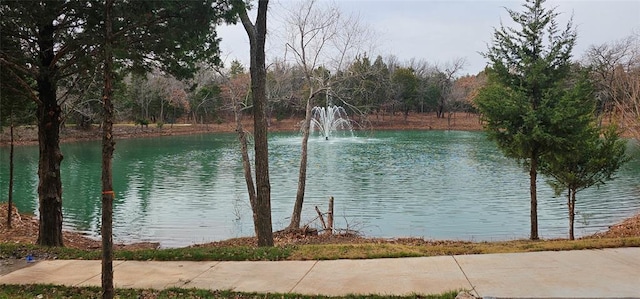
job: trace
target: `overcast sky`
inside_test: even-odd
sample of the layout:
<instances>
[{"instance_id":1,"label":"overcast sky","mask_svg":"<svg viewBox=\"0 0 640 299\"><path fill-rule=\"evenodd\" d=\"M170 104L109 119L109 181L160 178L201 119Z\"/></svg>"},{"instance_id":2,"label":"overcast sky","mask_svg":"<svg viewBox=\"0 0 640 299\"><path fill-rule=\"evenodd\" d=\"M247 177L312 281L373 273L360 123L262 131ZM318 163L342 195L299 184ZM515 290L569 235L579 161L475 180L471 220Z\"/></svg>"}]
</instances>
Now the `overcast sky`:
<instances>
[{"instance_id":1,"label":"overcast sky","mask_svg":"<svg viewBox=\"0 0 640 299\"><path fill-rule=\"evenodd\" d=\"M461 74L476 74L485 67L486 61L478 52L485 51L492 38L493 28L500 26L501 19L508 26L511 20L504 7L520 11L524 1L455 0L451 1L420 0L406 1L382 0L337 0L333 2L346 14L356 15L370 28L376 33L377 45L370 57L395 55L402 62L413 58L427 61L432 64L443 64L458 58L466 58L466 65ZM572 15L578 32L577 44L574 50L574 59L579 59L590 45L605 43L621 39L634 33L640 34L640 0L548 0L545 7L554 7L561 15L558 20L562 27ZM241 25L218 27L218 34L222 39L221 49L223 58L227 64L234 59L238 59L248 67L249 59L249 46L247 37ZM278 9L293 4L293 0L272 1L268 17L268 30L273 31L283 27L278 20ZM282 56L277 49L284 49L268 36L267 60L275 56Z\"/></svg>"}]
</instances>

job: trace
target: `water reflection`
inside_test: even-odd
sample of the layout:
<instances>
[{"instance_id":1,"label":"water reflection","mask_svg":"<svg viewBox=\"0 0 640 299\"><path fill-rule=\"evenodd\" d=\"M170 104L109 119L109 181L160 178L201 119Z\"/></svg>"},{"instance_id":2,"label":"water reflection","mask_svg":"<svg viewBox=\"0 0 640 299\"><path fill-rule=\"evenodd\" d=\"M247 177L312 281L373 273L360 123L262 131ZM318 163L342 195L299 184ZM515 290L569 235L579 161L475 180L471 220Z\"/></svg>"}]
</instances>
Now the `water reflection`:
<instances>
[{"instance_id":1,"label":"water reflection","mask_svg":"<svg viewBox=\"0 0 640 299\"><path fill-rule=\"evenodd\" d=\"M310 140L308 177L303 222L315 219L314 205L326 210L328 196L336 197L336 226L359 229L368 236L413 236L439 239L500 240L527 237L529 230L528 178L525 172L511 160L506 159L481 132L406 131L402 132L378 132L366 137L333 138L328 141L318 137ZM116 192L114 223L116 241L160 241L163 246L172 247L253 234L252 219L235 136L230 133L118 141L114 158L114 188ZM97 141L62 145L65 160L62 165L64 222L66 227L98 235L100 223L100 145ZM636 145L631 147L637 157L623 168L614 182L578 193L576 231L578 236L598 231L640 210L640 161ZM297 186L300 140L298 134L272 134L270 141L270 168L274 228L281 228L288 224ZM37 212L37 147L18 147L16 154L16 204L23 211ZM539 181L539 223L541 236L545 238L566 237L567 215L564 196L556 199L542 177ZM6 170L7 149L0 150L3 165L0 175L1 187L7 184Z\"/></svg>"}]
</instances>

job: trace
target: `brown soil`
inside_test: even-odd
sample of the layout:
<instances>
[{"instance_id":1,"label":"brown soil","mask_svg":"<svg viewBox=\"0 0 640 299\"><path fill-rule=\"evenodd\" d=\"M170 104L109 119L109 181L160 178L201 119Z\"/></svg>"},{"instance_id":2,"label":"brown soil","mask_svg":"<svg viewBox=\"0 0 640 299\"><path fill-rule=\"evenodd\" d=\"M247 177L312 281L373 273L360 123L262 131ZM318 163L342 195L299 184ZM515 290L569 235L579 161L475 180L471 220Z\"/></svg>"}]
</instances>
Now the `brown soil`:
<instances>
[{"instance_id":1,"label":"brown soil","mask_svg":"<svg viewBox=\"0 0 640 299\"><path fill-rule=\"evenodd\" d=\"M482 126L477 115L463 113L453 114L450 118L438 118L433 114L411 114L405 119L403 114L389 115L371 115L366 118L355 118L355 130L369 131L374 130L481 130ZM235 132L235 124L230 121L218 124L174 124L176 125L166 124L160 128L153 124L144 128L130 124L114 124L114 135L116 139L138 138L223 132ZM101 139L101 131L97 126L87 130L82 130L72 126L67 126L61 132L61 142L70 142ZM37 145L37 128L33 126L22 126L15 129L14 135L15 145ZM270 119L269 132L290 132L299 131L302 119L296 118L291 118L282 120ZM0 146L8 146L10 141L9 130L5 129L0 132ZM243 123L244 128L249 131L253 130L251 118L247 117Z\"/></svg>"},{"instance_id":2,"label":"brown soil","mask_svg":"<svg viewBox=\"0 0 640 299\"><path fill-rule=\"evenodd\" d=\"M369 238L361 236L355 233L348 233L333 235L315 234L311 234L300 232L287 232L279 231L274 234L274 242L276 246L290 245L329 244L355 244L372 243L399 244L416 246L433 245L446 245L466 243L472 243L466 241L444 240L428 240L421 238L395 238L391 239L385 238ZM640 213L610 227L607 231L583 237L583 239L596 238L611 238L634 237L640 237ZM244 237L203 244L194 245L194 247L211 247L236 246L240 245L245 246L257 246L257 239L254 237Z\"/></svg>"},{"instance_id":3,"label":"brown soil","mask_svg":"<svg viewBox=\"0 0 640 299\"><path fill-rule=\"evenodd\" d=\"M407 117L400 113L394 115L386 114L372 114L365 117L353 117L355 131L395 130L453 130L478 131L483 129L481 120L477 114L459 113L447 115L443 118L437 118L435 113L411 114ZM229 120L223 123L209 124L190 124L182 123L173 125L166 124L162 127L152 124L144 128L131 124L114 124L114 135L116 139L140 138L179 135L184 135L210 133L230 133L235 131L235 124ZM82 130L72 126L67 126L61 130L61 142L71 142L101 139L101 131L97 126L87 130ZM22 126L15 129L14 137L16 145L34 145L38 143L36 126ZM271 119L269 123L269 132L294 132L300 130L301 118L289 118L281 120ZM0 130L0 146L9 146L9 129ZM253 131L253 125L251 117L245 117L243 124L245 130ZM624 131L622 137L632 137L630 131Z\"/></svg>"},{"instance_id":4,"label":"brown soil","mask_svg":"<svg viewBox=\"0 0 640 299\"><path fill-rule=\"evenodd\" d=\"M8 203L0 203L0 242L5 243L36 244L38 233L38 220L34 215L20 214L15 207L12 207L12 223L11 228L7 228L7 211ZM101 241L89 237L80 233L71 231L63 231L63 242L66 247L81 249L97 249L101 248ZM143 242L132 244L119 244L113 245L117 249L150 249L159 247L158 243Z\"/></svg>"},{"instance_id":5,"label":"brown soil","mask_svg":"<svg viewBox=\"0 0 640 299\"><path fill-rule=\"evenodd\" d=\"M281 232L274 233L274 241L276 245L331 244L387 243L398 243L408 245L440 245L461 242L444 240L438 241L413 238L384 239L380 238L366 238L354 233L348 233L333 235L318 234L300 231L294 232ZM3 202L0 206L0 243L35 244L38 232L38 222L33 215L21 214L13 207L12 229L7 228L7 204ZM611 226L608 231L591 235L584 238L603 238L636 237L640 236L640 213L615 225ZM64 231L63 234L65 246L78 249L95 250L100 249L101 242L80 233L71 231ZM193 245L195 247L251 246L257 246L257 239L253 237L244 237L203 244ZM115 249L120 250L151 249L158 248L158 243L143 242L131 244L116 244Z\"/></svg>"},{"instance_id":6,"label":"brown soil","mask_svg":"<svg viewBox=\"0 0 640 299\"><path fill-rule=\"evenodd\" d=\"M359 235L355 233L340 233L331 235L321 234L305 234L298 232L291 232L279 231L274 233L274 242L275 246L295 245L311 245L334 244L398 244L418 246L429 245L439 245L472 243L467 241L443 240L428 240L421 238L370 238ZM219 247L242 246L257 247L257 238L253 237L243 237L202 244L197 244L189 247Z\"/></svg>"},{"instance_id":7,"label":"brown soil","mask_svg":"<svg viewBox=\"0 0 640 299\"><path fill-rule=\"evenodd\" d=\"M631 237L635 237L640 236L640 213L638 214L610 227L608 231L594 234L586 238L608 238Z\"/></svg>"}]
</instances>

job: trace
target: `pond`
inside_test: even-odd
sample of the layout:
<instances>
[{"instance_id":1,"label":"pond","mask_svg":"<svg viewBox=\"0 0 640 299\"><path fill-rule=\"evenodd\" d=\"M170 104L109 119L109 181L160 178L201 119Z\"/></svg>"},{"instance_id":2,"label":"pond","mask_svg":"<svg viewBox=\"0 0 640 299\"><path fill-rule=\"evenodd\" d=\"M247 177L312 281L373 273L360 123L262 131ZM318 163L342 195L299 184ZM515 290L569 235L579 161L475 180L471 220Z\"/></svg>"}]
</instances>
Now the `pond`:
<instances>
[{"instance_id":1,"label":"pond","mask_svg":"<svg viewBox=\"0 0 640 299\"><path fill-rule=\"evenodd\" d=\"M307 189L302 223L312 222L316 216L315 206L326 211L330 195L335 198L336 227L354 229L368 237L416 237L478 241L506 240L529 237L529 184L527 172L513 161L506 158L482 132L444 131L379 131L362 136L325 139L319 137L310 139ZM177 247L235 237L253 235L252 217L245 186L236 136L232 134L206 134L200 135L118 140L114 160L114 188L116 195L114 210L114 237L116 242L154 241L165 247ZM61 145L65 157L62 164L64 229L81 231L97 237L100 230L100 142L80 142ZM635 158L618 173L615 181L577 193L576 237L604 230L611 225L640 211L640 162L637 145L629 145ZM301 136L294 133L275 133L270 135L270 170L274 229L281 229L288 224L296 193ZM37 213L37 146L16 147L15 202L20 211ZM539 179L539 229L541 238L563 238L567 236L568 224L565 196L556 197L543 178ZM8 148L0 148L0 172L1 200L6 201Z\"/></svg>"}]
</instances>

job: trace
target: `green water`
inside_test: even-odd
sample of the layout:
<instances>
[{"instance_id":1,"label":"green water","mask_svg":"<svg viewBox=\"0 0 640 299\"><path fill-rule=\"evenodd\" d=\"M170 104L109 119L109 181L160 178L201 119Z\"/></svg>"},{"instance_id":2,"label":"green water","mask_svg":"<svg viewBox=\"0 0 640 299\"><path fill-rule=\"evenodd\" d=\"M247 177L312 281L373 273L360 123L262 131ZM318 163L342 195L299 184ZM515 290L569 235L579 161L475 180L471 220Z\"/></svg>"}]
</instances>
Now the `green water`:
<instances>
[{"instance_id":1,"label":"green water","mask_svg":"<svg viewBox=\"0 0 640 299\"><path fill-rule=\"evenodd\" d=\"M326 210L329 195L335 197L336 227L358 230L368 236L393 237L409 236L440 239L481 240L501 240L527 237L529 232L529 210L528 177L525 171L503 156L484 134L477 132L415 131L389 131L356 137L310 140L308 179L303 223L315 219L314 205ZM157 241L167 248L253 234L251 213L245 188L237 142L233 134L207 134L117 141L114 163L114 189L116 193L114 212L114 232L116 241ZM97 237L100 225L100 142L63 144L63 208L65 228L82 231ZM600 231L640 210L640 162L637 146L630 146L637 157L620 171L617 179L599 188L592 188L578 193L576 232L578 236ZM270 134L270 168L274 229L287 226L295 196L300 147L299 134ZM15 201L20 211L37 213L37 147L16 147ZM567 215L564 197L555 198L544 180L539 180L539 229L542 238L566 237L567 233ZM8 162L8 148L0 148L0 200L6 201Z\"/></svg>"}]
</instances>

